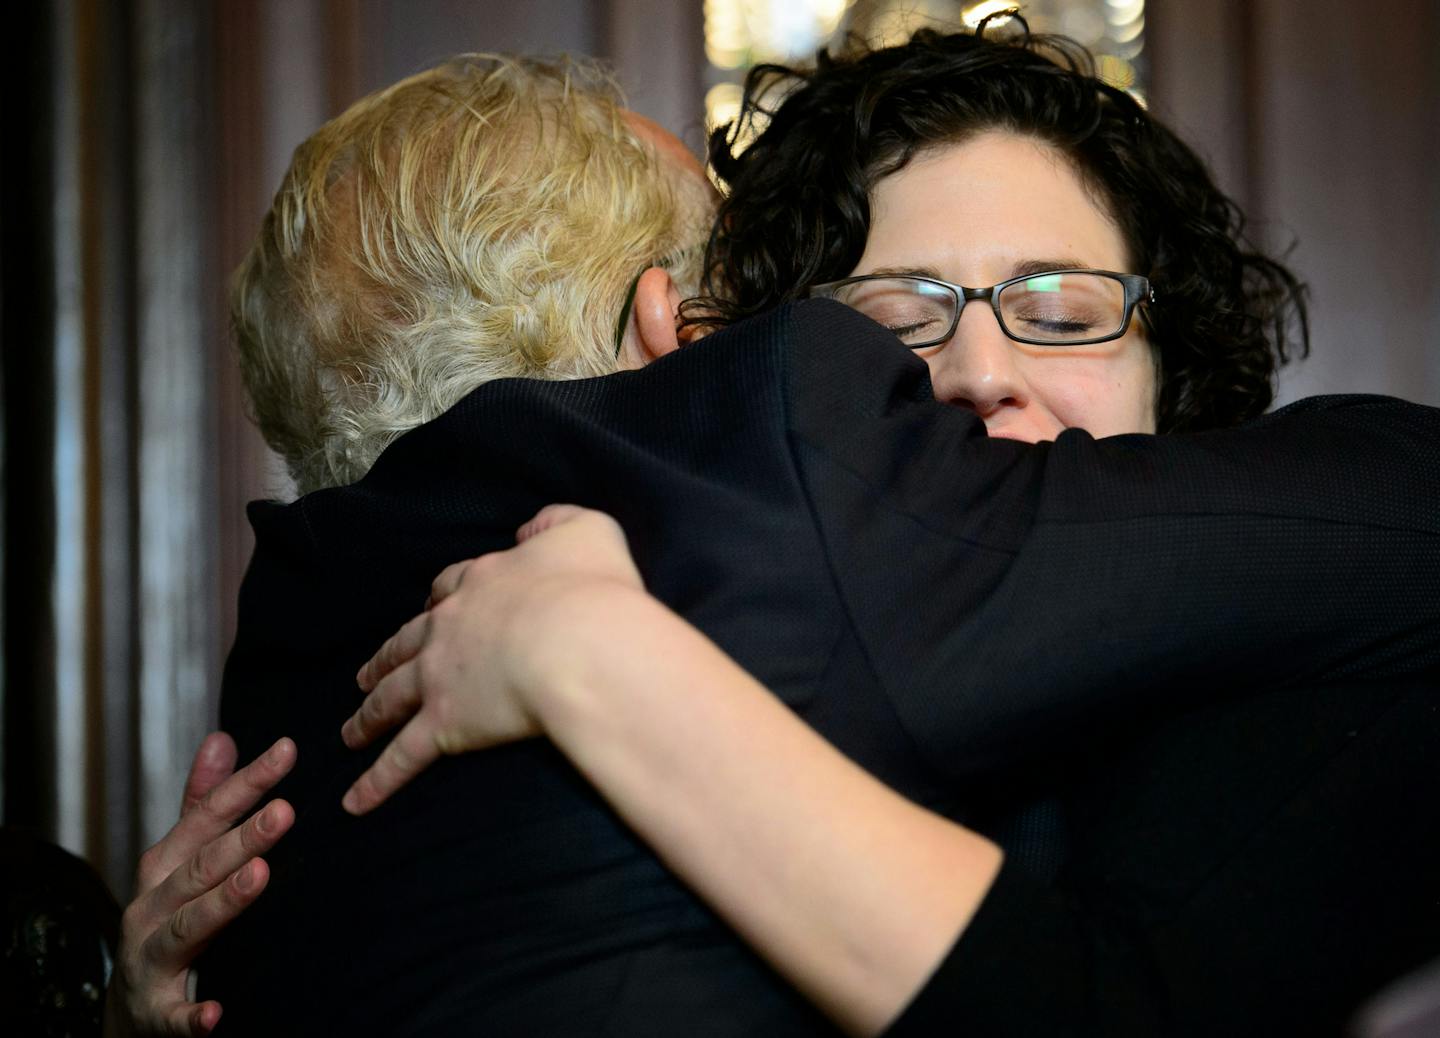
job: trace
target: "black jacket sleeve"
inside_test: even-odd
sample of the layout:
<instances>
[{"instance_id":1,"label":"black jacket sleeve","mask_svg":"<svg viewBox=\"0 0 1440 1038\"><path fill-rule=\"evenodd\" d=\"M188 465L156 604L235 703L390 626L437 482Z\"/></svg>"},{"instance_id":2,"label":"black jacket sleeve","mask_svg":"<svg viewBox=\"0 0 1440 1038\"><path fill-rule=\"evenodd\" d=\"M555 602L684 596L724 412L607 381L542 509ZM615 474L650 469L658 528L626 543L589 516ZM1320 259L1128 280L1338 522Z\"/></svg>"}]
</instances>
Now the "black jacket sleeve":
<instances>
[{"instance_id":1,"label":"black jacket sleeve","mask_svg":"<svg viewBox=\"0 0 1440 1038\"><path fill-rule=\"evenodd\" d=\"M1157 1036L1340 1035L1360 1004L1385 985L1440 954L1440 821L1431 806L1440 794L1440 690L1432 683L1361 686L1346 684L1300 689L1210 706L1178 717L1112 757L1099 778L1083 782L1066 797L1081 835L1058 884L1041 884L1007 863L969 927L889 1031L886 1038L954 1035L1144 1037Z\"/></svg>"},{"instance_id":2,"label":"black jacket sleeve","mask_svg":"<svg viewBox=\"0 0 1440 1038\"><path fill-rule=\"evenodd\" d=\"M1304 401L1237 429L1173 436L1130 435L1097 440L1077 429L1039 446L989 440L975 415L933 402L925 366L858 315L822 301L795 307L789 386L792 451L848 614L907 729L933 768L958 780L1051 750L1056 742L1151 710L1161 715L1220 697L1341 679L1396 679L1435 674L1440 666L1440 411L1383 397L1330 397Z\"/></svg>"}]
</instances>

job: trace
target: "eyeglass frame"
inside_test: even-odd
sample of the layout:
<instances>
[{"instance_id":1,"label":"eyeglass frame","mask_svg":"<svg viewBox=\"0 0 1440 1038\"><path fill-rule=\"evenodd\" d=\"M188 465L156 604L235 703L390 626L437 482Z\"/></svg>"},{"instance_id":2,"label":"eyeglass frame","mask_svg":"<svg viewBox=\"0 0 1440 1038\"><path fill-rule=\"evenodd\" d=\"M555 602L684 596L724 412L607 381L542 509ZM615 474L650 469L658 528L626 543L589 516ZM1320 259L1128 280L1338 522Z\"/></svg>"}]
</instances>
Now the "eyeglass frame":
<instances>
[{"instance_id":1,"label":"eyeglass frame","mask_svg":"<svg viewBox=\"0 0 1440 1038\"><path fill-rule=\"evenodd\" d=\"M1136 306L1155 303L1157 297L1147 276L1084 268L1066 268L1033 272L1008 279L987 288L973 288L944 281L927 275L894 273L858 275L812 286L805 291L807 298L865 281L906 279L943 287L955 295L956 301L952 322L943 336L922 343L905 345L911 350L925 349L949 341L954 335L965 306L972 300L988 299L1002 333L1012 341L1023 344L1050 347L1066 347L1097 344L1116 340L1128 332ZM1125 292L1124 310L1119 327L1115 332L1098 337L1062 341L1028 338L1014 334L1006 325L998 300L1000 292L1012 285L1033 279L1060 274L1080 274L1101 275L1121 282ZM827 294L819 297L835 298Z\"/></svg>"},{"instance_id":2,"label":"eyeglass frame","mask_svg":"<svg viewBox=\"0 0 1440 1038\"><path fill-rule=\"evenodd\" d=\"M618 360L623 349L624 337L632 311L638 289L638 283L646 271L642 270L630 281L615 331L614 339L615 347L614 358Z\"/></svg>"}]
</instances>

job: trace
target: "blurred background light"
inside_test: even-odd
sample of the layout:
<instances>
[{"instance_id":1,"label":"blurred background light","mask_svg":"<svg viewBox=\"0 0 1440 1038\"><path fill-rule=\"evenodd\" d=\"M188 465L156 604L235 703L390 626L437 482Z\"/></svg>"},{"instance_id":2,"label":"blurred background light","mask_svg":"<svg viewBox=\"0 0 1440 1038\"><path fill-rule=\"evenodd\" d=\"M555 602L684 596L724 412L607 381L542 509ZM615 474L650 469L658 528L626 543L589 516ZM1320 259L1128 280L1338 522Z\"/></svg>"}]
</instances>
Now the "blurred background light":
<instances>
[{"instance_id":1,"label":"blurred background light","mask_svg":"<svg viewBox=\"0 0 1440 1038\"><path fill-rule=\"evenodd\" d=\"M976 28L987 18L1015 11L1020 5L1013 0L981 0L981 2L968 4L961 12L961 21L968 28Z\"/></svg>"},{"instance_id":2,"label":"blurred background light","mask_svg":"<svg viewBox=\"0 0 1440 1038\"><path fill-rule=\"evenodd\" d=\"M706 125L709 130L735 119L741 108L740 84L748 68L760 63L808 64L821 46L842 46L849 37L876 47L901 43L922 26L947 31L977 27L989 16L992 31L1009 20L995 17L1016 10L1035 33L1060 33L1081 43L1095 54L1097 74L1106 82L1128 91L1143 104L1147 70L1144 56L1145 0L705 0L703 10L707 68Z\"/></svg>"}]
</instances>

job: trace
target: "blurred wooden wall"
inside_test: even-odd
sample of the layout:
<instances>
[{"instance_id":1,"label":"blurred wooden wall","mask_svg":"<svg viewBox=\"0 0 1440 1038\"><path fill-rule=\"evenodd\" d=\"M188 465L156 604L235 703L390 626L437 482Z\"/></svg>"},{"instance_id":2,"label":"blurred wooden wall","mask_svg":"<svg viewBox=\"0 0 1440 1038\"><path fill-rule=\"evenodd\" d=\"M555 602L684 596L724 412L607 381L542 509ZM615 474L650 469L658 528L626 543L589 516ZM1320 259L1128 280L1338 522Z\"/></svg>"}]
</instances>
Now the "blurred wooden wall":
<instances>
[{"instance_id":1,"label":"blurred wooden wall","mask_svg":"<svg viewBox=\"0 0 1440 1038\"><path fill-rule=\"evenodd\" d=\"M163 830L178 795L175 773L185 746L210 724L221 637L216 621L218 537L214 504L219 479L214 378L225 352L217 310L211 227L214 203L209 11L181 0L144 0L121 4L77 1L23 6L7 22L7 73L16 77L3 225L4 559L4 822L31 826L92 860L122 889L144 835Z\"/></svg>"}]
</instances>

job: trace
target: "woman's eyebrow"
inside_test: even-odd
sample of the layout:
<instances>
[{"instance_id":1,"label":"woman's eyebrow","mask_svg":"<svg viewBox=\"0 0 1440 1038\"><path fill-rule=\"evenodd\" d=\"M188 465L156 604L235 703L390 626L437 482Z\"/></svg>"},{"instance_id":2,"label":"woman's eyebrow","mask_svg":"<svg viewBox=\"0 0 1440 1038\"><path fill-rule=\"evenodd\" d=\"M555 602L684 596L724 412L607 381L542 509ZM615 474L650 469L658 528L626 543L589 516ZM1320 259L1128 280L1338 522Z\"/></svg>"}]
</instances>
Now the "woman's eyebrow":
<instances>
[{"instance_id":1,"label":"woman's eyebrow","mask_svg":"<svg viewBox=\"0 0 1440 1038\"><path fill-rule=\"evenodd\" d=\"M1006 280L1051 271L1073 269L1086 269L1086 264L1082 261L1072 257L1042 258L1020 260L1013 264ZM866 276L876 277L885 276L908 276L923 277L941 281L948 281L936 268L928 266L889 266L867 271Z\"/></svg>"},{"instance_id":2,"label":"woman's eyebrow","mask_svg":"<svg viewBox=\"0 0 1440 1038\"><path fill-rule=\"evenodd\" d=\"M867 272L866 276L874 277L889 276L910 276L923 277L941 281L945 280L939 272L933 267L909 267L895 266L893 267L883 267Z\"/></svg>"},{"instance_id":3,"label":"woman's eyebrow","mask_svg":"<svg viewBox=\"0 0 1440 1038\"><path fill-rule=\"evenodd\" d=\"M1021 277L1033 274L1059 270L1076 269L1086 269L1087 265L1081 260L1072 257L1059 258L1032 259L1020 261L1014 264L1011 271L1011 277Z\"/></svg>"}]
</instances>

